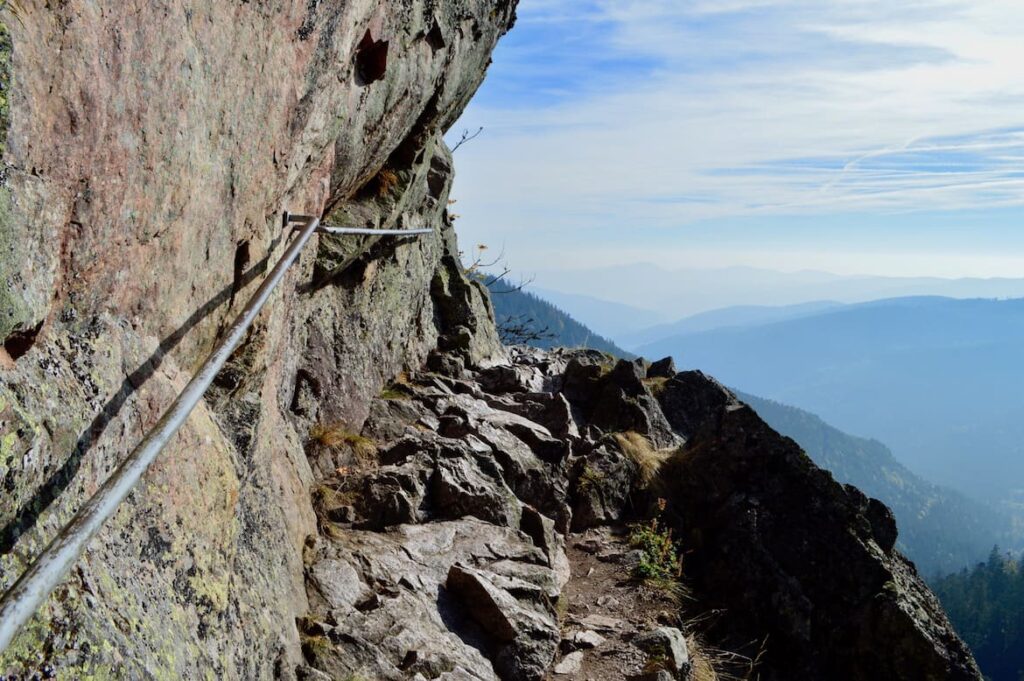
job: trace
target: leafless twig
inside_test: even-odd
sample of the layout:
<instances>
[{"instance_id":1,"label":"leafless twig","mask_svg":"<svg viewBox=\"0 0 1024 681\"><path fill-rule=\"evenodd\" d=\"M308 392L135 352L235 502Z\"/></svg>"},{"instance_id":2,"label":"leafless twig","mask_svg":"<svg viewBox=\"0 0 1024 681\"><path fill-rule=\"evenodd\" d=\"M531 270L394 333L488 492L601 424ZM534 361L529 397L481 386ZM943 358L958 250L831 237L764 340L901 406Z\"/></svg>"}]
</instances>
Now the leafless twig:
<instances>
[{"instance_id":1,"label":"leafless twig","mask_svg":"<svg viewBox=\"0 0 1024 681\"><path fill-rule=\"evenodd\" d=\"M525 315L517 315L503 318L497 325L500 341L506 345L523 345L542 340L553 340L557 335L546 326L538 328L534 319Z\"/></svg>"},{"instance_id":2,"label":"leafless twig","mask_svg":"<svg viewBox=\"0 0 1024 681\"><path fill-rule=\"evenodd\" d=\"M477 131L471 134L468 129L464 130L458 143L453 146L451 150L453 154L463 145L479 136L483 132L484 128L480 127Z\"/></svg>"}]
</instances>

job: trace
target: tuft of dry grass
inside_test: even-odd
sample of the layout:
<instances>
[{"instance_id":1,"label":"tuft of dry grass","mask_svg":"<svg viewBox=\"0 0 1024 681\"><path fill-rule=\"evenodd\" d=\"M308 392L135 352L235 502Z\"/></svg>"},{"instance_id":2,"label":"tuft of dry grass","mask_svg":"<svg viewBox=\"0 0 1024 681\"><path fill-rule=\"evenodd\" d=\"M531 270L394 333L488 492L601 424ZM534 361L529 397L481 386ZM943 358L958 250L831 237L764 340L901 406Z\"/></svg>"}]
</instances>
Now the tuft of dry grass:
<instances>
[{"instance_id":1,"label":"tuft of dry grass","mask_svg":"<svg viewBox=\"0 0 1024 681\"><path fill-rule=\"evenodd\" d=\"M656 477L661 467L673 454L674 450L657 450L646 437L633 431L623 433L618 433L613 436L624 454L638 466L642 486L646 488Z\"/></svg>"},{"instance_id":2,"label":"tuft of dry grass","mask_svg":"<svg viewBox=\"0 0 1024 681\"><path fill-rule=\"evenodd\" d=\"M569 612L569 600L567 594L563 591L558 598L556 602L555 609L557 621L562 625L566 622Z\"/></svg>"},{"instance_id":3,"label":"tuft of dry grass","mask_svg":"<svg viewBox=\"0 0 1024 681\"><path fill-rule=\"evenodd\" d=\"M394 171L386 167L381 169L375 177L375 187L376 193L379 198L383 198L389 195L399 184L399 175Z\"/></svg>"},{"instance_id":4,"label":"tuft of dry grass","mask_svg":"<svg viewBox=\"0 0 1024 681\"><path fill-rule=\"evenodd\" d=\"M688 642L691 665L691 677L692 681L720 681L720 678L712 662L703 654L703 650L695 649L692 642Z\"/></svg>"},{"instance_id":5,"label":"tuft of dry grass","mask_svg":"<svg viewBox=\"0 0 1024 681\"><path fill-rule=\"evenodd\" d=\"M325 517L334 510L346 506L353 506L357 504L360 498L359 492L355 491L341 491L329 486L320 484L313 491L312 498L313 506L318 515Z\"/></svg>"},{"instance_id":6,"label":"tuft of dry grass","mask_svg":"<svg viewBox=\"0 0 1024 681\"><path fill-rule=\"evenodd\" d=\"M377 452L377 445L371 440L361 435L351 432L340 424L316 424L311 428L309 436L311 441L320 446L333 449L344 445L350 448L358 463L365 466L371 464L376 460Z\"/></svg>"},{"instance_id":7,"label":"tuft of dry grass","mask_svg":"<svg viewBox=\"0 0 1024 681\"><path fill-rule=\"evenodd\" d=\"M393 380L391 384L382 389L379 398L387 400L406 400L411 399L412 387L412 383L409 374L402 370Z\"/></svg>"},{"instance_id":8,"label":"tuft of dry grass","mask_svg":"<svg viewBox=\"0 0 1024 681\"><path fill-rule=\"evenodd\" d=\"M766 652L766 641L761 642L757 655L753 658L734 652L717 649L709 645L698 635L691 633L687 638L687 645L692 667L692 681L759 681L761 677L758 669Z\"/></svg>"},{"instance_id":9,"label":"tuft of dry grass","mask_svg":"<svg viewBox=\"0 0 1024 681\"><path fill-rule=\"evenodd\" d=\"M658 397L664 390L669 379L665 377L656 377L643 379L642 382L654 397Z\"/></svg>"}]
</instances>

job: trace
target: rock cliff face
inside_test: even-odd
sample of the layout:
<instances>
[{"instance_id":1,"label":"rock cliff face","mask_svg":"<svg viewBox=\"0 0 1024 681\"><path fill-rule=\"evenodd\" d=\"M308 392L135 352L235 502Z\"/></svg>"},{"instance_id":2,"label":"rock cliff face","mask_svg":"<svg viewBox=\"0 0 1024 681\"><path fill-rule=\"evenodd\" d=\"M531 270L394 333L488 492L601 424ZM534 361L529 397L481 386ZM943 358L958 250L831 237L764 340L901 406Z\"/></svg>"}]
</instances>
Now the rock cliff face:
<instances>
[{"instance_id":1,"label":"rock cliff face","mask_svg":"<svg viewBox=\"0 0 1024 681\"><path fill-rule=\"evenodd\" d=\"M4 169L0 200L0 587L6 587L142 436L185 383L284 247L281 210L326 215L326 222L375 227L433 227L436 234L415 240L319 236L302 257L202 404L48 603L0 660L0 673L29 678L415 678L542 679L554 670L561 678L685 677L701 663L685 649L688 618L712 608L721 613L706 635L731 650L768 639L759 661L762 678L978 679L977 669L910 565L892 549L896 530L885 507L835 483L710 379L640 362L615 364L599 352L508 352L498 344L487 293L463 273L447 206L453 161L441 138L480 83L497 40L514 22L514 1L211 0L138 3L20 0L4 7L0 35ZM628 577L634 556L615 532L656 512L674 527L686 555L683 573L697 600L685 609L654 595L647 611ZM598 564L621 576L619 600L584 596ZM661 468L634 452L636 441L649 443Z\"/></svg>"},{"instance_id":2,"label":"rock cliff face","mask_svg":"<svg viewBox=\"0 0 1024 681\"><path fill-rule=\"evenodd\" d=\"M5 179L0 194L0 445L0 584L7 585L159 416L282 251L281 211L327 215L325 222L374 227L433 226L437 236L375 243L372 239L325 237L308 247L218 384L43 612L0 665L32 671L51 663L67 678L267 678L294 668L300 658L295 619L307 611L301 549L316 529L309 493L316 478L303 452L311 426L339 422L357 431L382 383L406 368L420 366L437 344L464 345L474 362L499 351L484 294L461 274L447 208L452 160L441 139L480 83L497 40L513 22L514 3L488 0L374 2L358 0L259 2L212 0L150 3L21 0L6 4L2 17L13 50L5 51Z\"/></svg>"}]
</instances>

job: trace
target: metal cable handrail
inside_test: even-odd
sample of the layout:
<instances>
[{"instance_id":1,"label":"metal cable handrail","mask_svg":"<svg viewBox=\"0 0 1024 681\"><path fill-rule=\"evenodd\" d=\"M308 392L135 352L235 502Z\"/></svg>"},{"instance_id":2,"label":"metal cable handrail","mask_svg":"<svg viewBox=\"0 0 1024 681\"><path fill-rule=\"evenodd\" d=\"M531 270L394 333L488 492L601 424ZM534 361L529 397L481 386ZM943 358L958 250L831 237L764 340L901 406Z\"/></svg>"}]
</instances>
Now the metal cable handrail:
<instances>
[{"instance_id":1,"label":"metal cable handrail","mask_svg":"<svg viewBox=\"0 0 1024 681\"><path fill-rule=\"evenodd\" d=\"M413 229L409 230L391 229L353 228L330 226L322 226L316 231L323 233L338 235L373 235L394 236L419 235L432 233L433 229Z\"/></svg>"},{"instance_id":2,"label":"metal cable handrail","mask_svg":"<svg viewBox=\"0 0 1024 681\"><path fill-rule=\"evenodd\" d=\"M283 224L300 223L297 236L231 325L222 341L210 354L192 379L153 428L39 555L28 569L0 598L0 653L4 652L20 629L42 604L82 553L92 537L115 512L159 454L187 419L241 341L274 290L314 233L350 234L415 235L431 233L431 229L409 230L380 230L321 226L319 217L290 215L286 211Z\"/></svg>"}]
</instances>

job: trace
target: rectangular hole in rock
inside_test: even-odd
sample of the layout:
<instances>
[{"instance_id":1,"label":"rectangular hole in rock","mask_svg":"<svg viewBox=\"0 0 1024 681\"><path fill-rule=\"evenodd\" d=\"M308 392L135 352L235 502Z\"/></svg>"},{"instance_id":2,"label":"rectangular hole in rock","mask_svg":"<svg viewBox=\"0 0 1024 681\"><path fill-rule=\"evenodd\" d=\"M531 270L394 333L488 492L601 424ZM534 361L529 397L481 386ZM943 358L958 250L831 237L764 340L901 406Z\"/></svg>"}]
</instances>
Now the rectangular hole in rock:
<instances>
[{"instance_id":1,"label":"rectangular hole in rock","mask_svg":"<svg viewBox=\"0 0 1024 681\"><path fill-rule=\"evenodd\" d=\"M232 303L237 293L244 287L244 279L245 273L250 263L250 244L248 240L238 243L235 251L233 271L233 282L231 292L231 297Z\"/></svg>"}]
</instances>

